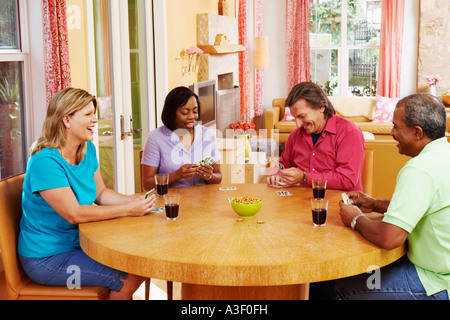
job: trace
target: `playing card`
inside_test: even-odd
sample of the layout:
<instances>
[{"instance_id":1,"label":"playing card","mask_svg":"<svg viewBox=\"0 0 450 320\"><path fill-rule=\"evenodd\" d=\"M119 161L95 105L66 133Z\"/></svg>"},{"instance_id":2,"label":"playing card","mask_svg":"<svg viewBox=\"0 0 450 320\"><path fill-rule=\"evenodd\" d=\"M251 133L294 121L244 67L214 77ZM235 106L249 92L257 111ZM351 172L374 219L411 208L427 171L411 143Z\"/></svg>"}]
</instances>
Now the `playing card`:
<instances>
[{"instance_id":1,"label":"playing card","mask_svg":"<svg viewBox=\"0 0 450 320\"><path fill-rule=\"evenodd\" d=\"M347 194L346 193L342 193L342 198L344 203L347 205L349 204L349 198Z\"/></svg>"},{"instance_id":2,"label":"playing card","mask_svg":"<svg viewBox=\"0 0 450 320\"><path fill-rule=\"evenodd\" d=\"M236 190L236 187L219 187L219 190L223 190L221 191L226 190Z\"/></svg>"},{"instance_id":3,"label":"playing card","mask_svg":"<svg viewBox=\"0 0 450 320\"><path fill-rule=\"evenodd\" d=\"M282 170L285 169L284 165L280 163L276 160L273 160L274 164L275 162L275 165L279 166L277 167Z\"/></svg>"},{"instance_id":4,"label":"playing card","mask_svg":"<svg viewBox=\"0 0 450 320\"><path fill-rule=\"evenodd\" d=\"M153 193L155 189L154 187L153 189L152 189L145 194L145 199L147 199L152 193L153 195Z\"/></svg>"},{"instance_id":5,"label":"playing card","mask_svg":"<svg viewBox=\"0 0 450 320\"><path fill-rule=\"evenodd\" d=\"M288 191L277 191L277 194L280 196L288 196L293 195Z\"/></svg>"}]
</instances>

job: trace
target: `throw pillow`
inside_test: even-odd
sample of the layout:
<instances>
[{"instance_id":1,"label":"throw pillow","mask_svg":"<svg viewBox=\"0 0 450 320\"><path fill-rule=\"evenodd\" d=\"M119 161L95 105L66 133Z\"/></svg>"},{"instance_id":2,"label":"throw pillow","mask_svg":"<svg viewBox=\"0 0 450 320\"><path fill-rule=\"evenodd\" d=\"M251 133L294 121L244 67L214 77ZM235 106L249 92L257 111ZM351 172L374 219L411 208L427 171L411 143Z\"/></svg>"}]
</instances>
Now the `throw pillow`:
<instances>
[{"instance_id":1,"label":"throw pillow","mask_svg":"<svg viewBox=\"0 0 450 320\"><path fill-rule=\"evenodd\" d=\"M291 115L290 110L290 109L291 108L287 107L286 106L284 116L282 120L280 121L293 121L296 119Z\"/></svg>"},{"instance_id":2,"label":"throw pillow","mask_svg":"<svg viewBox=\"0 0 450 320\"><path fill-rule=\"evenodd\" d=\"M374 123L376 122L380 123L387 122L392 122L393 118L393 113L396 105L400 98L390 98L382 96L377 94L376 97L376 101L373 121Z\"/></svg>"}]
</instances>

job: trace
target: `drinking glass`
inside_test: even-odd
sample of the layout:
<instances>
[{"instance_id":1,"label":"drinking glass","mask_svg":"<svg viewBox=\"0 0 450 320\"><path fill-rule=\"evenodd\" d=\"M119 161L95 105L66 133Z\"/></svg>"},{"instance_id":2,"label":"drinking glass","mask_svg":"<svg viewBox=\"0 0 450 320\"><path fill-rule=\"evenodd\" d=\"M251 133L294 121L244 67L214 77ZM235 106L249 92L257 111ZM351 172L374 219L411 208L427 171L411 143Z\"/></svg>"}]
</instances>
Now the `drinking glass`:
<instances>
[{"instance_id":1,"label":"drinking glass","mask_svg":"<svg viewBox=\"0 0 450 320\"><path fill-rule=\"evenodd\" d=\"M313 198L311 201L312 217L313 223L315 227L320 226L324 226L326 222L328 204L328 200Z\"/></svg>"},{"instance_id":2,"label":"drinking glass","mask_svg":"<svg viewBox=\"0 0 450 320\"><path fill-rule=\"evenodd\" d=\"M180 198L180 194L170 193L170 194L166 194L165 193L164 198L166 217L167 220L176 220L178 216L179 212Z\"/></svg>"},{"instance_id":3,"label":"drinking glass","mask_svg":"<svg viewBox=\"0 0 450 320\"><path fill-rule=\"evenodd\" d=\"M326 179L320 178L321 179L314 178L313 180L312 178L313 197L313 198L318 199L324 199L325 197L325 193L326 189L327 181Z\"/></svg>"},{"instance_id":4,"label":"drinking glass","mask_svg":"<svg viewBox=\"0 0 450 320\"><path fill-rule=\"evenodd\" d=\"M157 192L158 196L162 196L168 193L169 174L155 174L155 180Z\"/></svg>"}]
</instances>

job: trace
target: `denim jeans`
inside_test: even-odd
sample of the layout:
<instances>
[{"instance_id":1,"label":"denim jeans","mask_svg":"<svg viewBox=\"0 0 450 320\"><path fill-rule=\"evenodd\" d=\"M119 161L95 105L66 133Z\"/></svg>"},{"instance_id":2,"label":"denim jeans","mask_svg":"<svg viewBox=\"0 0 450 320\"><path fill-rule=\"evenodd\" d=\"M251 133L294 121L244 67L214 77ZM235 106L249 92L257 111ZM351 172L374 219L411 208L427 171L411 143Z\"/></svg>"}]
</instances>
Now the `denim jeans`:
<instances>
[{"instance_id":1,"label":"denim jeans","mask_svg":"<svg viewBox=\"0 0 450 320\"><path fill-rule=\"evenodd\" d=\"M43 258L29 258L19 255L23 269L30 279L37 283L45 285L64 286L75 288L78 286L99 286L106 287L115 291L119 291L123 284L121 280L127 277L126 273L110 268L99 263L89 257L80 249L59 254Z\"/></svg>"},{"instance_id":2,"label":"denim jeans","mask_svg":"<svg viewBox=\"0 0 450 320\"><path fill-rule=\"evenodd\" d=\"M431 296L427 296L424 288L419 278L414 264L410 262L408 258L405 256L395 262L378 270L379 274L379 284L374 273L367 273L334 281L330 281L312 284L311 285L310 299L331 299L354 300L448 300L448 294L446 289Z\"/></svg>"}]
</instances>

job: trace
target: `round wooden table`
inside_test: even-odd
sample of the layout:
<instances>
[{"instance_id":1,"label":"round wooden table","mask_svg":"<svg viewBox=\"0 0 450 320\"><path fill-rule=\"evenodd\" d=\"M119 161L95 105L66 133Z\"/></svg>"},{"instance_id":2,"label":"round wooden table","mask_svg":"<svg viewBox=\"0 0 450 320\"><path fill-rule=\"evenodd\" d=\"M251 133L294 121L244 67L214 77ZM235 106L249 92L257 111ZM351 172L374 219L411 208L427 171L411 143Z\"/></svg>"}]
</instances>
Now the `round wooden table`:
<instances>
[{"instance_id":1,"label":"round wooden table","mask_svg":"<svg viewBox=\"0 0 450 320\"><path fill-rule=\"evenodd\" d=\"M182 299L291 299L308 298L309 283L341 278L363 273L394 262L405 254L404 246L390 251L382 249L366 240L358 233L344 226L339 215L339 203L342 191L326 189L326 198L329 202L326 226L318 227L313 226L310 201L313 189L297 187L278 189L262 184L236 184L236 190L219 190L219 184L168 189L170 193L179 193L181 197L179 217L174 221L166 220L164 211L137 218L126 218L80 224L80 243L82 248L90 257L108 266L133 274L182 283ZM262 208L253 218L239 222L229 203L229 197L244 196L255 196L262 199ZM280 196L277 191L287 191L293 195ZM159 197L157 206L163 206L163 199Z\"/></svg>"}]
</instances>

